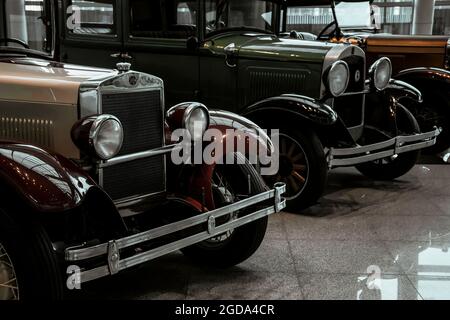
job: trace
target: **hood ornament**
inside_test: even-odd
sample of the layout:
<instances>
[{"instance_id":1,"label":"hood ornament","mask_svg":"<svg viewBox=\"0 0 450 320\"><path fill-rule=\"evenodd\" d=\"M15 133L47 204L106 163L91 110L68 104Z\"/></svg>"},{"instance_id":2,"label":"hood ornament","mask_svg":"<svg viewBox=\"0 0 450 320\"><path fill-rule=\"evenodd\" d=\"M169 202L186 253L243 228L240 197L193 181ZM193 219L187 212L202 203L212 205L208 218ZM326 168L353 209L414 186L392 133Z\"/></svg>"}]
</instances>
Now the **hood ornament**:
<instances>
[{"instance_id":1,"label":"hood ornament","mask_svg":"<svg viewBox=\"0 0 450 320\"><path fill-rule=\"evenodd\" d=\"M116 64L116 68L119 72L120 73L124 73L130 71L131 67L131 64L126 62L120 62Z\"/></svg>"}]
</instances>

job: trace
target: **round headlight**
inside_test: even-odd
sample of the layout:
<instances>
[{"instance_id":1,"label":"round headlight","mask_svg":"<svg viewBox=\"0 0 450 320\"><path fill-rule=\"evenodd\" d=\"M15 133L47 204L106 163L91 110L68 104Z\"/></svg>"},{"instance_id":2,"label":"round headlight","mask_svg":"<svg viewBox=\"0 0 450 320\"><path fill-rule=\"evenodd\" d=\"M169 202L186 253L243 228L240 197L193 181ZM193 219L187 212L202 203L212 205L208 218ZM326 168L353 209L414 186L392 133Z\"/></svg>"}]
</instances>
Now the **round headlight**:
<instances>
[{"instance_id":1,"label":"round headlight","mask_svg":"<svg viewBox=\"0 0 450 320\"><path fill-rule=\"evenodd\" d=\"M188 131L193 141L203 141L203 136L205 132L209 126L209 122L210 118L208 109L204 105L200 104L192 104L185 110L184 119L184 126Z\"/></svg>"},{"instance_id":2,"label":"round headlight","mask_svg":"<svg viewBox=\"0 0 450 320\"><path fill-rule=\"evenodd\" d=\"M328 87L331 94L335 97L342 95L346 90L348 86L350 75L349 68L346 62L342 61L336 61L332 66L328 74Z\"/></svg>"},{"instance_id":3,"label":"round headlight","mask_svg":"<svg viewBox=\"0 0 450 320\"><path fill-rule=\"evenodd\" d=\"M110 159L117 155L122 147L123 139L123 130L122 126L120 122L116 117L109 115L101 115L96 118L91 128L89 137L91 144L99 158L106 160Z\"/></svg>"},{"instance_id":4,"label":"round headlight","mask_svg":"<svg viewBox=\"0 0 450 320\"><path fill-rule=\"evenodd\" d=\"M384 90L388 85L392 75L392 66L391 62L389 58L384 57L376 61L371 67L369 71L372 76L372 82L374 87L378 90Z\"/></svg>"}]
</instances>

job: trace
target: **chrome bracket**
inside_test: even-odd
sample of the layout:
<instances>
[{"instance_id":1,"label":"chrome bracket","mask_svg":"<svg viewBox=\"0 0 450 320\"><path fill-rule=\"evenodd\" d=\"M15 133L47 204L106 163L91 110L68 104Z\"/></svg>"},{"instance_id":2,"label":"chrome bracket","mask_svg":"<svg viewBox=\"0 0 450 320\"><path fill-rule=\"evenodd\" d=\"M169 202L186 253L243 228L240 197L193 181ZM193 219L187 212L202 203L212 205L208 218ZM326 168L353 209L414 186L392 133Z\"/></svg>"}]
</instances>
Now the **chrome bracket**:
<instances>
[{"instance_id":1,"label":"chrome bracket","mask_svg":"<svg viewBox=\"0 0 450 320\"><path fill-rule=\"evenodd\" d=\"M276 183L274 187L275 189L274 199L275 203L274 205L276 214L277 213L280 212L285 206L286 200L280 196L285 192L285 184L283 183Z\"/></svg>"},{"instance_id":2,"label":"chrome bracket","mask_svg":"<svg viewBox=\"0 0 450 320\"><path fill-rule=\"evenodd\" d=\"M108 242L108 263L109 271L111 275L115 274L119 272L119 268L120 254L117 244L114 240Z\"/></svg>"},{"instance_id":3,"label":"chrome bracket","mask_svg":"<svg viewBox=\"0 0 450 320\"><path fill-rule=\"evenodd\" d=\"M215 230L216 226L216 221L215 217L211 215L211 216L208 217L208 223L207 221L208 227L208 232L209 234L213 234Z\"/></svg>"}]
</instances>

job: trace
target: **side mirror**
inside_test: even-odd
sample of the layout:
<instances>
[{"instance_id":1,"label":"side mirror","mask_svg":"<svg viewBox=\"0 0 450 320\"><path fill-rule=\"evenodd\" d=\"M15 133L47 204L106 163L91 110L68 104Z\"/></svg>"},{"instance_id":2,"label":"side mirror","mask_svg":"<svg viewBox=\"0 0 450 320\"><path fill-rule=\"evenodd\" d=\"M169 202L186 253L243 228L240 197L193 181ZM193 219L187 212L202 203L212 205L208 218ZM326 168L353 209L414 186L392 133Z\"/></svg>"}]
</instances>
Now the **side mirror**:
<instances>
[{"instance_id":1,"label":"side mirror","mask_svg":"<svg viewBox=\"0 0 450 320\"><path fill-rule=\"evenodd\" d=\"M197 50L199 46L199 42L197 37L192 36L188 38L186 44L188 50L193 50L191 51Z\"/></svg>"}]
</instances>

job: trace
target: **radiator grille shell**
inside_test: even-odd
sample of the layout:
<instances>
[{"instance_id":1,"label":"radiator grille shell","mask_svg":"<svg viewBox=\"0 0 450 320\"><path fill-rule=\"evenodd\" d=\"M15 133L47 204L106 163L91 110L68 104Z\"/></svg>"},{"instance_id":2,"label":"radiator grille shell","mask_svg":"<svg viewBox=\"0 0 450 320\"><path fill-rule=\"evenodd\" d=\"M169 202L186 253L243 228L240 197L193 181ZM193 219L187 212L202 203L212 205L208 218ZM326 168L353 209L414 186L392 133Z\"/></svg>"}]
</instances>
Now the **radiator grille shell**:
<instances>
[{"instance_id":1,"label":"radiator grille shell","mask_svg":"<svg viewBox=\"0 0 450 320\"><path fill-rule=\"evenodd\" d=\"M157 90L114 92L102 92L101 97L101 113L115 116L121 121L124 132L124 139L122 148L117 157L131 155L137 153L162 147L164 136L163 132L164 128L162 92L162 88ZM165 156L154 156L125 162L100 169L100 183L113 200L130 199L165 191L166 186L165 175Z\"/></svg>"}]
</instances>

